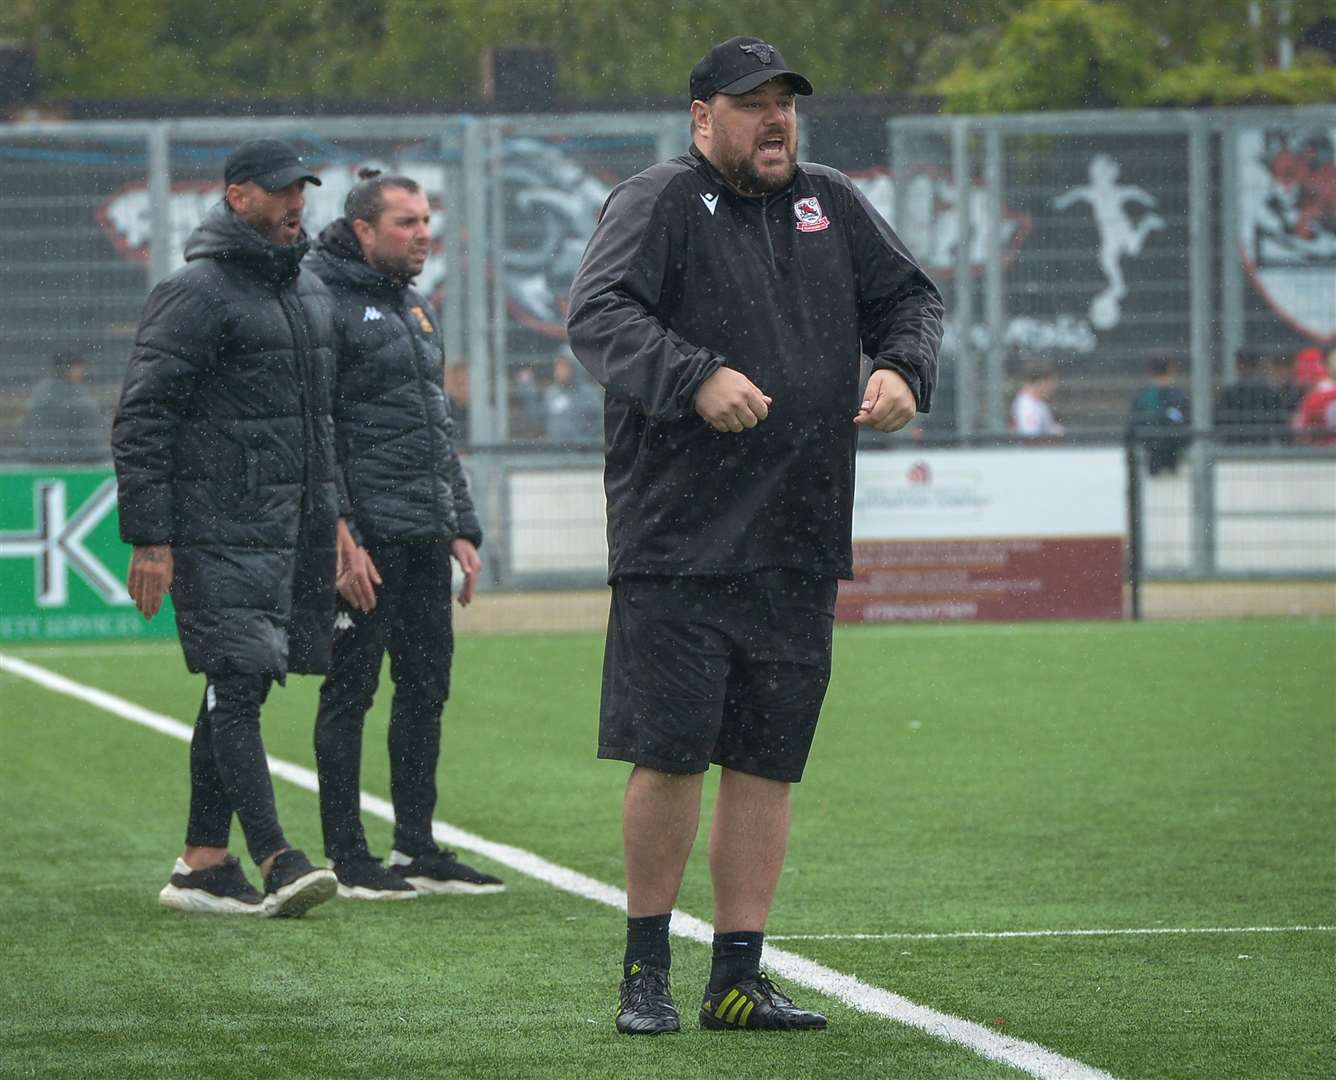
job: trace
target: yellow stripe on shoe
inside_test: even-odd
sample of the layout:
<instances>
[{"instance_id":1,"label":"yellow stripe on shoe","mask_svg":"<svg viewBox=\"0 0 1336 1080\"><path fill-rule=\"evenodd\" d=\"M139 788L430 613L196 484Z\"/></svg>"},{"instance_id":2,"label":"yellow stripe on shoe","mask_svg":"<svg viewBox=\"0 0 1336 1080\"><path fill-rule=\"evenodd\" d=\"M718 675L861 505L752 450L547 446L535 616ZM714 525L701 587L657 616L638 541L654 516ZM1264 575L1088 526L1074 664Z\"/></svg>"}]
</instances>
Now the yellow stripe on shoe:
<instances>
[{"instance_id":1,"label":"yellow stripe on shoe","mask_svg":"<svg viewBox=\"0 0 1336 1080\"><path fill-rule=\"evenodd\" d=\"M740 996L736 989L731 989L725 997L720 1003L715 1011L716 1018L723 1019L726 1011L731 1003Z\"/></svg>"},{"instance_id":2,"label":"yellow stripe on shoe","mask_svg":"<svg viewBox=\"0 0 1336 1080\"><path fill-rule=\"evenodd\" d=\"M739 1012L745 1007L751 1004L750 999L745 995L740 994L737 1000L724 1018L727 1023L736 1023Z\"/></svg>"},{"instance_id":3,"label":"yellow stripe on shoe","mask_svg":"<svg viewBox=\"0 0 1336 1080\"><path fill-rule=\"evenodd\" d=\"M740 1027L746 1026L749 1017L754 1006L754 1001L748 1000L745 1008L742 1012L737 1022Z\"/></svg>"}]
</instances>

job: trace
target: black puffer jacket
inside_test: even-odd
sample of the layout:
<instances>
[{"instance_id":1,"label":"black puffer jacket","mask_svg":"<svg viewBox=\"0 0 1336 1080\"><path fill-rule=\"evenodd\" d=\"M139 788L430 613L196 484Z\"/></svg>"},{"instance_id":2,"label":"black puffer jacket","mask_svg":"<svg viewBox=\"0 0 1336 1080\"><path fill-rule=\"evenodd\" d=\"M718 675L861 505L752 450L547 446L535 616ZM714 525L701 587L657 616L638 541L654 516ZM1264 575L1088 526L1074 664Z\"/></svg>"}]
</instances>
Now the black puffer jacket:
<instances>
[{"instance_id":1,"label":"black puffer jacket","mask_svg":"<svg viewBox=\"0 0 1336 1080\"><path fill-rule=\"evenodd\" d=\"M461 537L481 545L481 527L454 444L454 427L443 386L444 350L438 321L425 298L404 280L382 274L366 262L350 225L341 217L322 231L307 266L324 281L333 296L337 367L337 386L334 409L339 463L349 504L342 508L358 541L371 544Z\"/></svg>"},{"instance_id":2,"label":"black puffer jacket","mask_svg":"<svg viewBox=\"0 0 1336 1080\"><path fill-rule=\"evenodd\" d=\"M332 421L333 335L330 297L319 280L299 267L309 242L282 247L269 243L221 202L207 214L186 244L187 265L160 282L146 302L113 429L112 446L118 480L121 537L131 545L171 545L175 563L172 597L188 666L192 671L254 673L321 672L327 668L334 607L336 495Z\"/></svg>"}]
</instances>

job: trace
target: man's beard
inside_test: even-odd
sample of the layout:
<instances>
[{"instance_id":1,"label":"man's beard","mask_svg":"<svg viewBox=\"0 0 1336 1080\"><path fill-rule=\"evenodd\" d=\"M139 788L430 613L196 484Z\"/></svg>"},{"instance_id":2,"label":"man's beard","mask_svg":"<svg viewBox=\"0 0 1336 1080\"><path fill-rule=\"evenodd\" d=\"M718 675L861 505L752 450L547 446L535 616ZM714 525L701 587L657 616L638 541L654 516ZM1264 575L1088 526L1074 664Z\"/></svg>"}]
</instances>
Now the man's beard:
<instances>
[{"instance_id":1,"label":"man's beard","mask_svg":"<svg viewBox=\"0 0 1336 1080\"><path fill-rule=\"evenodd\" d=\"M283 234L284 223L289 220L287 214L275 219L269 219L258 213L254 213L250 215L242 215L243 220L249 225L268 243L281 247L294 245L301 240L300 222L298 218L299 230L290 242Z\"/></svg>"},{"instance_id":2,"label":"man's beard","mask_svg":"<svg viewBox=\"0 0 1336 1080\"><path fill-rule=\"evenodd\" d=\"M764 175L753 164L753 150L744 150L727 154L718 167L727 182L741 194L752 196L766 195L783 190L791 183L796 170L797 147L795 138L792 152L788 153L787 140L786 145L787 160L781 172Z\"/></svg>"},{"instance_id":3,"label":"man's beard","mask_svg":"<svg viewBox=\"0 0 1336 1080\"><path fill-rule=\"evenodd\" d=\"M387 278L408 282L420 274L423 268L416 257L410 255L396 256L383 256L378 254L372 259L367 259L368 263L376 270Z\"/></svg>"}]
</instances>

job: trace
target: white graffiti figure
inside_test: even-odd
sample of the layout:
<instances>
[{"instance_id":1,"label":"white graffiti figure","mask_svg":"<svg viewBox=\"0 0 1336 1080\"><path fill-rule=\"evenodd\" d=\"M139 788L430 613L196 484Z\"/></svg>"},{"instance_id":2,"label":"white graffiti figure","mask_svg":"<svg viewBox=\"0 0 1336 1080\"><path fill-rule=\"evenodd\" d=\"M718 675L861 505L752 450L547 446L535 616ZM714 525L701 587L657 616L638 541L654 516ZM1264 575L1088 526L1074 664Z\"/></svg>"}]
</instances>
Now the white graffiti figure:
<instances>
[{"instance_id":1,"label":"white graffiti figure","mask_svg":"<svg viewBox=\"0 0 1336 1080\"><path fill-rule=\"evenodd\" d=\"M1121 315L1121 302L1128 293L1121 263L1123 259L1139 255L1149 234L1166 226L1159 214L1147 213L1134 224L1128 214L1127 204L1137 203L1153 211L1158 200L1136 185L1121 185L1116 182L1121 168L1108 154L1098 154L1091 161L1089 167L1089 184L1075 188L1054 199L1053 206L1060 211L1080 200L1090 204L1099 234L1099 262L1107 280L1107 287L1092 299L1089 309L1090 322L1097 328L1107 330L1117 325Z\"/></svg>"}]
</instances>

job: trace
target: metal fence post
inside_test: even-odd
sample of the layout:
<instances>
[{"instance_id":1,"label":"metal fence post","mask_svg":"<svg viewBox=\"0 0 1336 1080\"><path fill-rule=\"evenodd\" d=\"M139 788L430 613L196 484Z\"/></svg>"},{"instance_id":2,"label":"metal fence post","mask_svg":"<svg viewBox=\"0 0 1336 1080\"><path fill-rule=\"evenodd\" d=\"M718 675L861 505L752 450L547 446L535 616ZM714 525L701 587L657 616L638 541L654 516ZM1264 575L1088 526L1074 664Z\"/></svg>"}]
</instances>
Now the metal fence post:
<instances>
[{"instance_id":1,"label":"metal fence post","mask_svg":"<svg viewBox=\"0 0 1336 1080\"><path fill-rule=\"evenodd\" d=\"M464 120L463 159L464 189L467 226L460 231L466 265L467 348L469 361L470 410L469 445L480 445L495 441L495 431L491 396L490 323L488 308L486 227L488 208L486 157L487 151L485 123L471 117Z\"/></svg>"},{"instance_id":2,"label":"metal fence post","mask_svg":"<svg viewBox=\"0 0 1336 1080\"><path fill-rule=\"evenodd\" d=\"M1244 277L1242 269L1240 223L1240 164L1238 150L1237 128L1231 123L1219 130L1221 157L1221 198L1219 263L1221 278L1220 298L1221 308L1221 375L1224 381L1231 381L1236 377L1236 354L1245 344L1244 312L1245 308Z\"/></svg>"},{"instance_id":3,"label":"metal fence post","mask_svg":"<svg viewBox=\"0 0 1336 1080\"><path fill-rule=\"evenodd\" d=\"M1128 536L1127 567L1131 618L1135 621L1142 619L1142 534L1143 518L1141 477L1137 449L1137 432L1134 425L1129 425L1125 437L1125 445L1127 476L1127 522Z\"/></svg>"},{"instance_id":4,"label":"metal fence post","mask_svg":"<svg viewBox=\"0 0 1336 1080\"><path fill-rule=\"evenodd\" d=\"M160 122L153 125L147 136L149 213L150 229L148 283L150 289L171 272L172 265L170 145L168 122Z\"/></svg>"},{"instance_id":5,"label":"metal fence post","mask_svg":"<svg viewBox=\"0 0 1336 1080\"><path fill-rule=\"evenodd\" d=\"M1005 319L1003 249L1000 239L1001 234L1003 170L1002 133L997 127L991 125L985 134L986 223L984 228L986 260L985 281L985 311L988 334L987 366L985 394L987 430L996 433L1006 432L1007 426L1005 331Z\"/></svg>"},{"instance_id":6,"label":"metal fence post","mask_svg":"<svg viewBox=\"0 0 1336 1080\"><path fill-rule=\"evenodd\" d=\"M493 119L486 122L486 163L487 205L491 213L485 218L488 241L488 261L491 265L492 363L490 391L493 405L491 438L495 442L505 442L509 436L509 389L510 369L507 342L506 252L506 202L504 158L505 148L504 119Z\"/></svg>"},{"instance_id":7,"label":"metal fence post","mask_svg":"<svg viewBox=\"0 0 1336 1080\"><path fill-rule=\"evenodd\" d=\"M1210 436L1213 426L1214 382L1210 335L1213 319L1211 224L1210 130L1204 117L1191 117L1189 129L1189 240L1191 395L1194 440L1189 454L1192 514L1190 547L1192 571L1198 576L1210 576L1215 572L1214 449Z\"/></svg>"},{"instance_id":8,"label":"metal fence post","mask_svg":"<svg viewBox=\"0 0 1336 1080\"><path fill-rule=\"evenodd\" d=\"M973 185L969 157L969 120L961 118L953 122L951 130L952 179L956 195L957 243L955 257L952 322L956 330L955 341L956 431L961 438L971 438L977 431L979 411L978 362L972 339L974 324L973 296L972 223L971 207ZM907 178L901 176L896 190L907 184Z\"/></svg>"},{"instance_id":9,"label":"metal fence post","mask_svg":"<svg viewBox=\"0 0 1336 1080\"><path fill-rule=\"evenodd\" d=\"M466 228L465 198L461 162L452 162L451 158L459 156L458 130L456 125L448 123L439 138L439 152L442 164L443 189L441 195L442 208L445 218L443 232L445 267L445 279L442 316L444 321L445 358L447 365L459 364L464 358L466 342L464 261Z\"/></svg>"}]
</instances>

